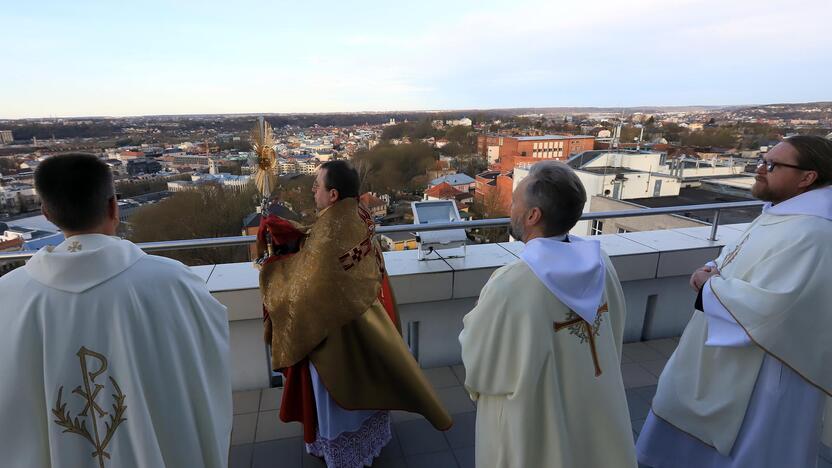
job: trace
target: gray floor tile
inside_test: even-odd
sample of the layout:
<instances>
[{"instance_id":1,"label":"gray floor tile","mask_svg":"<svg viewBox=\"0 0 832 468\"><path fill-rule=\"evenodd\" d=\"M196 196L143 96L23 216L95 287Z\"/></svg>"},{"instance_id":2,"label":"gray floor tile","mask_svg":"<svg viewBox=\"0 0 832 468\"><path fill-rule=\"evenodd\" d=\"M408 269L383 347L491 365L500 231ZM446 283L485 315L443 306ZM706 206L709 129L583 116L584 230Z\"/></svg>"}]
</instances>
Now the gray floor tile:
<instances>
[{"instance_id":1,"label":"gray floor tile","mask_svg":"<svg viewBox=\"0 0 832 468\"><path fill-rule=\"evenodd\" d=\"M285 423L279 420L278 413L280 412L276 411L269 411L261 412L258 419L255 440L257 442L261 442L278 439L283 439L303 436L303 425L297 422Z\"/></svg>"},{"instance_id":2,"label":"gray floor tile","mask_svg":"<svg viewBox=\"0 0 832 468\"><path fill-rule=\"evenodd\" d=\"M667 359L660 359L662 360L648 361L639 363L642 367L656 377L660 376L664 368L667 363Z\"/></svg>"},{"instance_id":3,"label":"gray floor tile","mask_svg":"<svg viewBox=\"0 0 832 468\"><path fill-rule=\"evenodd\" d=\"M460 449L455 449L454 454L460 467L461 468L475 468L475 447L467 447Z\"/></svg>"},{"instance_id":4,"label":"gray floor tile","mask_svg":"<svg viewBox=\"0 0 832 468\"><path fill-rule=\"evenodd\" d=\"M408 468L458 468L458 465L452 452L448 450L439 452L421 454L410 456L405 458Z\"/></svg>"},{"instance_id":5,"label":"gray floor tile","mask_svg":"<svg viewBox=\"0 0 832 468\"><path fill-rule=\"evenodd\" d=\"M393 423L399 422L417 420L424 420L424 418L421 414L417 413L406 412L406 411L395 410L391 411L391 415Z\"/></svg>"},{"instance_id":6,"label":"gray floor tile","mask_svg":"<svg viewBox=\"0 0 832 468\"><path fill-rule=\"evenodd\" d=\"M646 417L650 407L647 401L645 400L632 389L627 389L626 392L628 407L631 420L642 419Z\"/></svg>"},{"instance_id":7,"label":"gray floor tile","mask_svg":"<svg viewBox=\"0 0 832 468\"><path fill-rule=\"evenodd\" d=\"M454 425L448 430L444 434L449 443L450 447L455 449L474 446L475 436L476 412L467 412L469 413L453 414Z\"/></svg>"},{"instance_id":8,"label":"gray floor tile","mask_svg":"<svg viewBox=\"0 0 832 468\"><path fill-rule=\"evenodd\" d=\"M305 448L303 448L301 458L303 468L326 468L326 463L321 459L306 452Z\"/></svg>"},{"instance_id":9,"label":"gray floor tile","mask_svg":"<svg viewBox=\"0 0 832 468\"><path fill-rule=\"evenodd\" d=\"M250 391L233 392L233 411L235 415L238 414L255 413L259 411L260 397L260 390L254 390Z\"/></svg>"},{"instance_id":10,"label":"gray floor tile","mask_svg":"<svg viewBox=\"0 0 832 468\"><path fill-rule=\"evenodd\" d=\"M229 468L250 468L252 463L253 444L244 444L246 445L232 446L229 453Z\"/></svg>"},{"instance_id":11,"label":"gray floor tile","mask_svg":"<svg viewBox=\"0 0 832 468\"><path fill-rule=\"evenodd\" d=\"M452 414L474 411L476 408L467 391L462 386L457 386L437 390L437 394L448 412Z\"/></svg>"},{"instance_id":12,"label":"gray floor tile","mask_svg":"<svg viewBox=\"0 0 832 468\"><path fill-rule=\"evenodd\" d=\"M628 343L623 345L623 354L635 362L639 362L662 359L664 356L654 349L650 347L644 342L636 342L634 343Z\"/></svg>"},{"instance_id":13,"label":"gray floor tile","mask_svg":"<svg viewBox=\"0 0 832 468\"><path fill-rule=\"evenodd\" d=\"M393 430L393 435L391 440L382 450L378 458L381 459L392 459L403 458L403 454L400 443L397 436Z\"/></svg>"},{"instance_id":14,"label":"gray floor tile","mask_svg":"<svg viewBox=\"0 0 832 468\"><path fill-rule=\"evenodd\" d=\"M665 339L646 341L646 345L662 354L665 358L669 358L673 354L678 344L678 340L671 338L667 338Z\"/></svg>"},{"instance_id":15,"label":"gray floor tile","mask_svg":"<svg viewBox=\"0 0 832 468\"><path fill-rule=\"evenodd\" d=\"M429 369L423 369L423 371L431 385L436 389L440 389L450 387L459 386L460 384L457 378L451 368L446 366L446 367L433 368Z\"/></svg>"},{"instance_id":16,"label":"gray floor tile","mask_svg":"<svg viewBox=\"0 0 832 468\"><path fill-rule=\"evenodd\" d=\"M463 365L454 365L456 366L452 366L452 370L461 385L464 385L465 381L466 374L465 369Z\"/></svg>"},{"instance_id":17,"label":"gray floor tile","mask_svg":"<svg viewBox=\"0 0 832 468\"><path fill-rule=\"evenodd\" d=\"M821 442L819 451L820 457L828 461L832 462L832 448L828 447L822 443ZM831 422L828 423L832 423L832 420Z\"/></svg>"},{"instance_id":18,"label":"gray floor tile","mask_svg":"<svg viewBox=\"0 0 832 468\"><path fill-rule=\"evenodd\" d=\"M394 424L394 428L399 441L400 441L402 451L405 457L415 454L448 450L449 446L442 432L435 430L432 425L425 420L414 420Z\"/></svg>"},{"instance_id":19,"label":"gray floor tile","mask_svg":"<svg viewBox=\"0 0 832 468\"><path fill-rule=\"evenodd\" d=\"M634 361L634 360L626 355L622 352L621 359L621 364L629 363L633 363Z\"/></svg>"},{"instance_id":20,"label":"gray floor tile","mask_svg":"<svg viewBox=\"0 0 832 468\"><path fill-rule=\"evenodd\" d=\"M832 462L829 461L823 458L818 457L818 464L817 468L832 468Z\"/></svg>"},{"instance_id":21,"label":"gray floor tile","mask_svg":"<svg viewBox=\"0 0 832 468\"><path fill-rule=\"evenodd\" d=\"M302 438L284 439L254 444L253 461L253 468L302 468L302 455L304 448L303 439Z\"/></svg>"},{"instance_id":22,"label":"gray floor tile","mask_svg":"<svg viewBox=\"0 0 832 468\"><path fill-rule=\"evenodd\" d=\"M376 459L372 466L374 468L408 468L404 458L390 458L384 459L380 458Z\"/></svg>"},{"instance_id":23,"label":"gray floor tile","mask_svg":"<svg viewBox=\"0 0 832 468\"><path fill-rule=\"evenodd\" d=\"M255 439L256 428L258 413L248 413L250 414L234 415L233 418L233 426L231 438L231 445L233 446L253 443Z\"/></svg>"},{"instance_id":24,"label":"gray floor tile","mask_svg":"<svg viewBox=\"0 0 832 468\"><path fill-rule=\"evenodd\" d=\"M621 368L623 381L625 388L632 388L653 385L657 385L657 377L650 373L638 364L636 363L631 363L627 364L622 364Z\"/></svg>"},{"instance_id":25,"label":"gray floor tile","mask_svg":"<svg viewBox=\"0 0 832 468\"><path fill-rule=\"evenodd\" d=\"M647 386L635 388L632 390L650 405L657 389L657 385L651 385Z\"/></svg>"},{"instance_id":26,"label":"gray floor tile","mask_svg":"<svg viewBox=\"0 0 832 468\"><path fill-rule=\"evenodd\" d=\"M640 432L644 424L645 420L645 418L639 418L641 419L636 419L631 422L632 428L635 432L637 436Z\"/></svg>"},{"instance_id":27,"label":"gray floor tile","mask_svg":"<svg viewBox=\"0 0 832 468\"><path fill-rule=\"evenodd\" d=\"M282 388L269 388L261 390L260 411L264 411L275 410L279 409L280 400L282 397Z\"/></svg>"}]
</instances>

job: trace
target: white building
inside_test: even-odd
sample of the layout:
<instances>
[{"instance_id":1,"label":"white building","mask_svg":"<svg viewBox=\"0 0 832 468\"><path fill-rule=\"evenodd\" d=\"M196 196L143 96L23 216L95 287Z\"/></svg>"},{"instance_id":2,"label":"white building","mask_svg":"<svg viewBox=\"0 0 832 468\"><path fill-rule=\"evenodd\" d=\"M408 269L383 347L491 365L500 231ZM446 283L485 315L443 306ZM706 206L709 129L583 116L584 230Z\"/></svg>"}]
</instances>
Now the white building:
<instances>
[{"instance_id":1,"label":"white building","mask_svg":"<svg viewBox=\"0 0 832 468\"><path fill-rule=\"evenodd\" d=\"M297 168L297 172L301 174L315 174L319 164L317 161L311 160L302 161L296 161Z\"/></svg>"},{"instance_id":2,"label":"white building","mask_svg":"<svg viewBox=\"0 0 832 468\"><path fill-rule=\"evenodd\" d=\"M296 163L293 160L279 159L278 158L277 163L278 174L290 174L298 172Z\"/></svg>"},{"instance_id":3,"label":"white building","mask_svg":"<svg viewBox=\"0 0 832 468\"><path fill-rule=\"evenodd\" d=\"M629 200L653 197L678 196L682 185L681 180L669 174L669 169L665 161L666 156L662 153L646 152L615 152L589 151L571 157L568 163L575 171L586 190L587 202L584 207L584 212L601 211L593 208L593 197L601 197L616 200ZM513 190L529 174L530 164L514 167ZM581 220L570 232L576 235L593 235L591 222Z\"/></svg>"},{"instance_id":4,"label":"white building","mask_svg":"<svg viewBox=\"0 0 832 468\"><path fill-rule=\"evenodd\" d=\"M453 120L448 120L446 121L446 125L451 126L472 126L473 122L470 118L461 118L463 119Z\"/></svg>"},{"instance_id":5,"label":"white building","mask_svg":"<svg viewBox=\"0 0 832 468\"><path fill-rule=\"evenodd\" d=\"M25 184L12 184L7 186L0 186L0 213L16 214L23 212L37 210L40 206L40 199L35 189L31 185Z\"/></svg>"},{"instance_id":6,"label":"white building","mask_svg":"<svg viewBox=\"0 0 832 468\"><path fill-rule=\"evenodd\" d=\"M171 165L174 167L190 167L196 169L208 169L210 166L211 157L200 155L183 155L179 156L175 156Z\"/></svg>"},{"instance_id":7,"label":"white building","mask_svg":"<svg viewBox=\"0 0 832 468\"><path fill-rule=\"evenodd\" d=\"M173 181L167 183L168 190L172 192L179 192L193 190L202 185L218 184L225 188L241 191L252 182L251 176L238 176L225 173L217 174L193 174L190 181Z\"/></svg>"},{"instance_id":8,"label":"white building","mask_svg":"<svg viewBox=\"0 0 832 468\"><path fill-rule=\"evenodd\" d=\"M674 175L682 180L684 186L698 186L701 180L706 178L738 176L745 173L746 161L741 159L734 160L733 158L720 156L705 160L684 157L672 161L667 171L670 175Z\"/></svg>"}]
</instances>

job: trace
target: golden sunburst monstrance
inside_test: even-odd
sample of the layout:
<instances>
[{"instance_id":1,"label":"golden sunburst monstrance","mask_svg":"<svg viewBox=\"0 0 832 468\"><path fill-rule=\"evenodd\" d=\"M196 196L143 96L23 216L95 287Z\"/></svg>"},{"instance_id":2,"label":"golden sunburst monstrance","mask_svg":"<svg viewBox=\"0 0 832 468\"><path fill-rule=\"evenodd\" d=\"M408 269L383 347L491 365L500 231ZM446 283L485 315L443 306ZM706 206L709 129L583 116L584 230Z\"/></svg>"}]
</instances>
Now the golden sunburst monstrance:
<instances>
[{"instance_id":1,"label":"golden sunburst monstrance","mask_svg":"<svg viewBox=\"0 0 832 468\"><path fill-rule=\"evenodd\" d=\"M274 138L271 126L266 122L264 118L260 117L258 122L255 126L251 133L252 147L256 157L256 169L254 175L256 185L263 199L269 199L277 184L276 165L276 156L274 148Z\"/></svg>"}]
</instances>

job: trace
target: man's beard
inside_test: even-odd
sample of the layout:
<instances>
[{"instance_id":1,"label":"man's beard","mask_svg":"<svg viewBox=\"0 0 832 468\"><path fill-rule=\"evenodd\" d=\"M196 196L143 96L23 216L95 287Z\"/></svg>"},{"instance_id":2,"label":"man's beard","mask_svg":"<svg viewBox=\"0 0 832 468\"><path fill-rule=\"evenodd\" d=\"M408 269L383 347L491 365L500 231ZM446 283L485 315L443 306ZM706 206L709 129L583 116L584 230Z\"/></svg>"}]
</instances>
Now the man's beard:
<instances>
[{"instance_id":1,"label":"man's beard","mask_svg":"<svg viewBox=\"0 0 832 468\"><path fill-rule=\"evenodd\" d=\"M769 202L774 202L777 198L776 194L773 193L765 182L755 181L751 188L751 192L752 196L759 200Z\"/></svg>"},{"instance_id":2,"label":"man's beard","mask_svg":"<svg viewBox=\"0 0 832 468\"><path fill-rule=\"evenodd\" d=\"M516 240L523 241L525 233L524 228L522 222L517 222L513 219L512 219L509 226L509 232L510 236Z\"/></svg>"}]
</instances>

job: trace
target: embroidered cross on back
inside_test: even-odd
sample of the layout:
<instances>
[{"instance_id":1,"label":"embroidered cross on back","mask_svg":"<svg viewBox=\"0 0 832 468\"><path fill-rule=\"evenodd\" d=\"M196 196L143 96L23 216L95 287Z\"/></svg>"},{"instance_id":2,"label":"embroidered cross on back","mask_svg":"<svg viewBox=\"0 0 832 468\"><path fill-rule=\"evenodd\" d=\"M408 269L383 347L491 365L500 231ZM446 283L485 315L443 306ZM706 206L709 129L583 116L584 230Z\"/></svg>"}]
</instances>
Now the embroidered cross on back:
<instances>
[{"instance_id":1,"label":"embroidered cross on back","mask_svg":"<svg viewBox=\"0 0 832 468\"><path fill-rule=\"evenodd\" d=\"M591 325L576 313L570 310L566 317L566 321L554 323L554 330L556 333L565 328L569 330L571 335L578 337L581 343L589 342L590 349L595 370L595 376L599 377L602 373L596 348L595 340L595 336L599 335L602 321L602 314L609 311L606 303L598 308L596 317L593 324Z\"/></svg>"}]
</instances>

